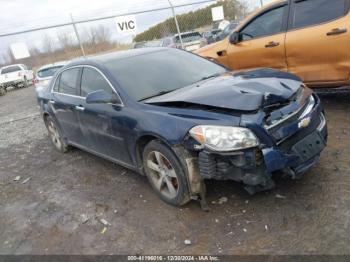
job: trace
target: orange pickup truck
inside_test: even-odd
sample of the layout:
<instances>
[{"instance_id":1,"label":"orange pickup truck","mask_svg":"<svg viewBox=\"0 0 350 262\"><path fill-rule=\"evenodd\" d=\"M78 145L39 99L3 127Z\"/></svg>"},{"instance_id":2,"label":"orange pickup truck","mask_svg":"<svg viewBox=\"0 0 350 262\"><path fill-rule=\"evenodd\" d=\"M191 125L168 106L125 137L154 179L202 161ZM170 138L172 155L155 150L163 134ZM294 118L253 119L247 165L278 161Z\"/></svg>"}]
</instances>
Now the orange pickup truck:
<instances>
[{"instance_id":1,"label":"orange pickup truck","mask_svg":"<svg viewBox=\"0 0 350 262\"><path fill-rule=\"evenodd\" d=\"M293 73L301 77L309 87L336 87L350 84L350 0L278 0L268 5L249 16L230 36L221 41L197 50L195 53L225 65L231 69L236 70L266 67L275 68Z\"/></svg>"}]
</instances>

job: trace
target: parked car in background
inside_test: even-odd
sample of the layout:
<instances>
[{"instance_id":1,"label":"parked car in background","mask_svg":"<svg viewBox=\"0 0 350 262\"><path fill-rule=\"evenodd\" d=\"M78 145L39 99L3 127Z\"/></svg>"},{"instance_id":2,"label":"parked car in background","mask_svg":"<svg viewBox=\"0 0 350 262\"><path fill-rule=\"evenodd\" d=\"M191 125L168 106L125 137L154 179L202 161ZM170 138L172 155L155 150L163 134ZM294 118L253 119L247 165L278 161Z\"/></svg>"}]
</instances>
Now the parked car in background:
<instances>
[{"instance_id":1,"label":"parked car in background","mask_svg":"<svg viewBox=\"0 0 350 262\"><path fill-rule=\"evenodd\" d=\"M265 7L248 17L230 36L215 44L202 48L196 52L202 56L216 61L236 70L253 68L268 67L290 72L299 76L311 87L336 87L350 84L350 54L349 50L350 36L350 16L349 12L350 0L315 0L293 1L280 0Z\"/></svg>"},{"instance_id":2,"label":"parked car in background","mask_svg":"<svg viewBox=\"0 0 350 262\"><path fill-rule=\"evenodd\" d=\"M0 68L0 85L3 86L7 91L7 88L11 86L15 88L26 87L30 84L31 84L34 77L33 72L33 71L29 69L26 65L22 64L16 64L12 65Z\"/></svg>"},{"instance_id":3,"label":"parked car in background","mask_svg":"<svg viewBox=\"0 0 350 262\"><path fill-rule=\"evenodd\" d=\"M194 51L206 45L207 43L205 39L199 32L195 31L190 31L192 32L181 33L179 36L178 34L174 36L176 42L178 46L178 48L181 48L180 35L182 40L183 45L183 49L187 51Z\"/></svg>"},{"instance_id":4,"label":"parked car in background","mask_svg":"<svg viewBox=\"0 0 350 262\"><path fill-rule=\"evenodd\" d=\"M175 38L173 37L166 37L162 39L162 47L177 48L178 46L178 45Z\"/></svg>"},{"instance_id":5,"label":"parked car in background","mask_svg":"<svg viewBox=\"0 0 350 262\"><path fill-rule=\"evenodd\" d=\"M185 51L173 48L143 48L93 57L70 63L58 72L48 89L43 89L37 95L43 118L54 146L61 152L66 152L71 145L105 158L147 176L151 185L160 198L171 205L180 206L193 199L201 199L202 208L206 208L204 179L231 180L241 182L250 194L275 187L272 174L299 178L317 162L327 140L327 126L320 99L294 75L270 69L238 72L231 72L222 66Z\"/></svg>"},{"instance_id":6,"label":"parked car in background","mask_svg":"<svg viewBox=\"0 0 350 262\"><path fill-rule=\"evenodd\" d=\"M183 49L187 50L188 51L194 51L206 45L207 43L206 39L202 36L202 34L196 31L190 31L192 32L187 32L179 34L177 34L172 37L168 37L163 39L163 43L162 45L163 47L167 47L182 48L180 39L180 35L183 43Z\"/></svg>"},{"instance_id":7,"label":"parked car in background","mask_svg":"<svg viewBox=\"0 0 350 262\"><path fill-rule=\"evenodd\" d=\"M162 40L154 40L152 41L147 41L136 43L134 45L134 49L142 48L157 47L162 47L162 42L163 44Z\"/></svg>"},{"instance_id":8,"label":"parked car in background","mask_svg":"<svg viewBox=\"0 0 350 262\"><path fill-rule=\"evenodd\" d=\"M232 22L223 30L215 36L212 43L220 41L226 38L227 37L239 26L240 22L236 21L235 21L233 22Z\"/></svg>"},{"instance_id":9,"label":"parked car in background","mask_svg":"<svg viewBox=\"0 0 350 262\"><path fill-rule=\"evenodd\" d=\"M202 34L203 36L206 40L208 44L210 44L216 42L216 40L217 36L223 31L220 29L213 29L209 31L207 31Z\"/></svg>"},{"instance_id":10,"label":"parked car in background","mask_svg":"<svg viewBox=\"0 0 350 262\"><path fill-rule=\"evenodd\" d=\"M49 84L52 78L59 69L60 69L68 63L65 61L61 62L59 62L52 64L46 65L42 67L37 70L36 75L33 81L33 82L36 87L36 89L41 88L46 88Z\"/></svg>"}]
</instances>

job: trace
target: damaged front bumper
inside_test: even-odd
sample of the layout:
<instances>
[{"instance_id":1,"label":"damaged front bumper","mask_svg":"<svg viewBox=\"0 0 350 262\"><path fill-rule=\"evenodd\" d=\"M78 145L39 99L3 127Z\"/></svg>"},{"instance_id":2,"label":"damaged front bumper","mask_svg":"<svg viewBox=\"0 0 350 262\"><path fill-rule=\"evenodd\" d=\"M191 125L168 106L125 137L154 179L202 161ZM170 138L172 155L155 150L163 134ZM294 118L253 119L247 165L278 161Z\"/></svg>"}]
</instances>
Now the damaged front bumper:
<instances>
[{"instance_id":1,"label":"damaged front bumper","mask_svg":"<svg viewBox=\"0 0 350 262\"><path fill-rule=\"evenodd\" d=\"M205 149L199 152L198 157L199 175L204 179L232 180L244 183L247 191L252 194L264 190L268 190L273 188L275 184L271 177L275 174L286 175L294 179L299 178L317 162L321 153L326 146L327 140L327 128L325 116L318 96L313 96L314 99L312 108L306 106L304 111L276 125L272 128L268 128L256 125L249 126L256 134L259 138L261 145L259 148L249 149L237 152L225 153L212 152Z\"/></svg>"}]
</instances>

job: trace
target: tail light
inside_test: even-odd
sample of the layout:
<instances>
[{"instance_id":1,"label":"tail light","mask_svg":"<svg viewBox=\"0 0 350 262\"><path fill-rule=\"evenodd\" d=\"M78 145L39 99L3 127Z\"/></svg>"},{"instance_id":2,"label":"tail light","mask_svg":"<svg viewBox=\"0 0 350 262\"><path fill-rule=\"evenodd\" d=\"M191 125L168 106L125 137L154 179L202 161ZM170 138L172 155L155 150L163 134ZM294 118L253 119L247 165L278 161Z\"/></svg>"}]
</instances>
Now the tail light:
<instances>
[{"instance_id":1,"label":"tail light","mask_svg":"<svg viewBox=\"0 0 350 262\"><path fill-rule=\"evenodd\" d=\"M34 85L39 83L39 80L35 78L35 79L32 80L32 81Z\"/></svg>"}]
</instances>

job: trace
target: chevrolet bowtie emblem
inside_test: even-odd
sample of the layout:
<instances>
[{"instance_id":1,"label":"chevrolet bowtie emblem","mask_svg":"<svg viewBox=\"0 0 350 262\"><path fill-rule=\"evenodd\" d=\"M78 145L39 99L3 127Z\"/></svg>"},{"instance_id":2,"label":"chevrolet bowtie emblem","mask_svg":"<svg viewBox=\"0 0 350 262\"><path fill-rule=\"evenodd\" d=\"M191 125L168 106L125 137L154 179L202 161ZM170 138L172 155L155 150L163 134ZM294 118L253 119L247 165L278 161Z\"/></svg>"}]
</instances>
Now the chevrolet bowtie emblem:
<instances>
[{"instance_id":1,"label":"chevrolet bowtie emblem","mask_svg":"<svg viewBox=\"0 0 350 262\"><path fill-rule=\"evenodd\" d=\"M311 118L309 117L307 118L305 118L300 121L298 125L298 127L299 129L308 127L309 126L311 122Z\"/></svg>"}]
</instances>

